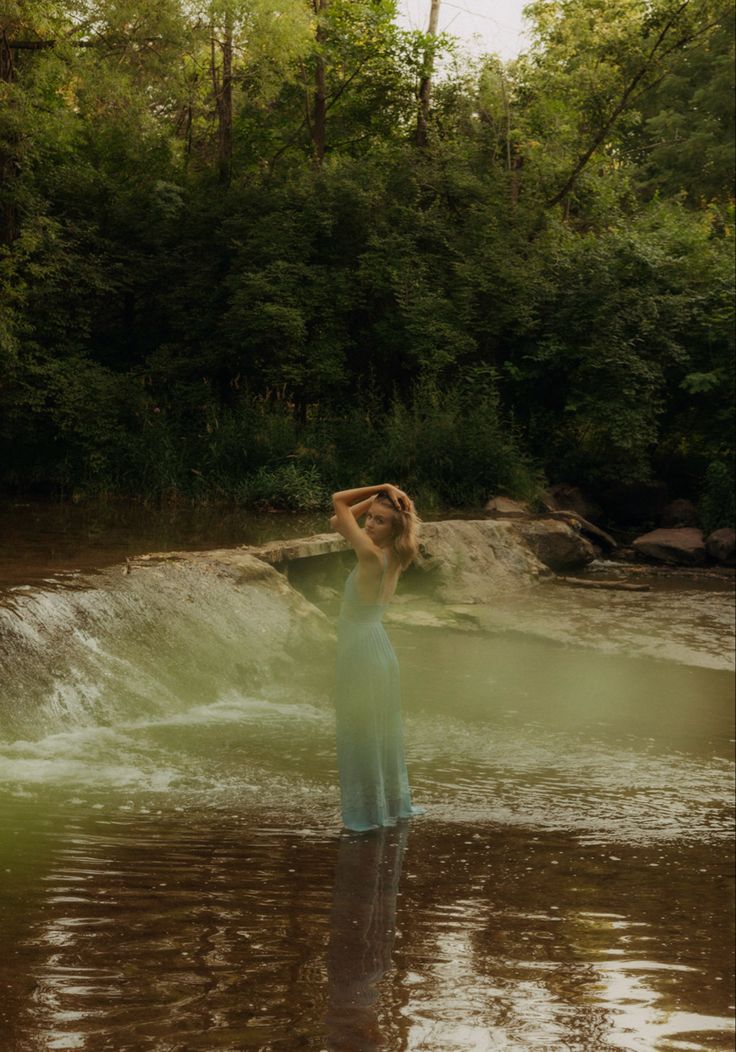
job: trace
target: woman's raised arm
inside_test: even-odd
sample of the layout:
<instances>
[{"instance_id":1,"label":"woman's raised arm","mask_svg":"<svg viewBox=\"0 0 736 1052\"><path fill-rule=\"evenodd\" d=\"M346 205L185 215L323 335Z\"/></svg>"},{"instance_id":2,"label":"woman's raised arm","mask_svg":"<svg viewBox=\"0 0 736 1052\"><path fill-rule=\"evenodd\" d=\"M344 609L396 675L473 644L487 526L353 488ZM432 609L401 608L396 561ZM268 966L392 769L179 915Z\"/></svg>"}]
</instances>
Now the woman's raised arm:
<instances>
[{"instance_id":1,"label":"woman's raised arm","mask_svg":"<svg viewBox=\"0 0 736 1052\"><path fill-rule=\"evenodd\" d=\"M365 513L373 502L375 496L371 496L360 502L354 505L352 505L350 509L356 521ZM339 532L337 516L334 513L330 519L330 526Z\"/></svg>"}]
</instances>

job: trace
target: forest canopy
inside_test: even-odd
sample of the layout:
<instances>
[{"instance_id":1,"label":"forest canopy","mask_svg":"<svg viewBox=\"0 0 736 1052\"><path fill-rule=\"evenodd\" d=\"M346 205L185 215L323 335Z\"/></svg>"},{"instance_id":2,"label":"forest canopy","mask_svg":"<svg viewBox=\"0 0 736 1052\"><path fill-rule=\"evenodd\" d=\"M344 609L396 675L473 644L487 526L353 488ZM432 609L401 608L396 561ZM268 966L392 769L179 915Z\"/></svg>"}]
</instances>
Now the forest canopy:
<instances>
[{"instance_id":1,"label":"forest canopy","mask_svg":"<svg viewBox=\"0 0 736 1052\"><path fill-rule=\"evenodd\" d=\"M734 8L730 0L540 0L527 7L532 44L519 58L468 57L453 39L398 28L394 0L43 0L0 0L0 483L10 492L241 501L291 507L319 507L329 489L384 478L413 488L421 502L471 506L495 493L532 497L545 481L575 481L593 491L663 479L675 495L710 500L716 524L727 524L718 502L733 464L734 250Z\"/></svg>"}]
</instances>

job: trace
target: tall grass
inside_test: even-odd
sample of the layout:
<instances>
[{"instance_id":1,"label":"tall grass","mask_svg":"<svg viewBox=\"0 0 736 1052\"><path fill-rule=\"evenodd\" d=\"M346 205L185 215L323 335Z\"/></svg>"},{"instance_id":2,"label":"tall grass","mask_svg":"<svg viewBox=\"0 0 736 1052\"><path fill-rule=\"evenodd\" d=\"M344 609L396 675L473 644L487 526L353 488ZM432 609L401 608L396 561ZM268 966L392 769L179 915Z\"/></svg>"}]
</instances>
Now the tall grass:
<instances>
[{"instance_id":1,"label":"tall grass","mask_svg":"<svg viewBox=\"0 0 736 1052\"><path fill-rule=\"evenodd\" d=\"M64 484L80 495L118 495L151 501L234 502L247 506L305 510L327 507L331 490L375 482L394 482L411 492L419 508L476 507L496 493L532 499L541 487L538 473L522 451L520 437L502 414L495 388L481 375L479 383L442 387L428 379L417 384L405 402L396 395L387 410L369 399L340 413L312 407L305 421L298 421L289 405L247 395L228 410L157 411L144 419L143 425L103 451L86 451L72 464L65 462Z\"/></svg>"}]
</instances>

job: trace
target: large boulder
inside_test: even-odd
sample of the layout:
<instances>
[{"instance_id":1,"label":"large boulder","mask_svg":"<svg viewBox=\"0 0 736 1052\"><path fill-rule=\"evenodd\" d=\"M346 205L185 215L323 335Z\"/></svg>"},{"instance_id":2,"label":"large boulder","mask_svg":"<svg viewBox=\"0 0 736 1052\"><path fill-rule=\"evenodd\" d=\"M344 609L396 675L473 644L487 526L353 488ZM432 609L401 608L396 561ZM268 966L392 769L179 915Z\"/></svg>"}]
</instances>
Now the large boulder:
<instances>
[{"instance_id":1,"label":"large boulder","mask_svg":"<svg viewBox=\"0 0 736 1052\"><path fill-rule=\"evenodd\" d=\"M408 588L425 586L438 598L447 603L484 603L496 597L531 585L548 572L519 531L521 526L530 525L516 520L451 520L423 523L421 527L419 557L406 582Z\"/></svg>"},{"instance_id":2,"label":"large boulder","mask_svg":"<svg viewBox=\"0 0 736 1052\"><path fill-rule=\"evenodd\" d=\"M327 684L334 653L334 624L306 599L273 566L241 549L156 553L130 558L126 563L85 574L72 574L27 590L18 589L11 605L0 606L0 663L4 676L0 714L0 735L9 742L48 732L168 717L193 705L212 705L236 691L247 697L265 697L276 682L296 682L301 675Z\"/></svg>"},{"instance_id":3,"label":"large boulder","mask_svg":"<svg viewBox=\"0 0 736 1052\"><path fill-rule=\"evenodd\" d=\"M640 536L633 541L633 546L637 553L644 555L656 561L676 565L702 565L706 560L706 549L702 532L698 529L687 527L666 529L657 529Z\"/></svg>"},{"instance_id":4,"label":"large boulder","mask_svg":"<svg viewBox=\"0 0 736 1052\"><path fill-rule=\"evenodd\" d=\"M568 523L548 518L514 523L515 527L537 557L544 565L553 570L560 571L584 567L594 559L598 553L592 544Z\"/></svg>"},{"instance_id":5,"label":"large boulder","mask_svg":"<svg viewBox=\"0 0 736 1052\"><path fill-rule=\"evenodd\" d=\"M662 512L659 524L661 528L688 527L698 527L700 523L697 510L692 501L686 499L678 498L667 504Z\"/></svg>"},{"instance_id":6,"label":"large boulder","mask_svg":"<svg viewBox=\"0 0 736 1052\"><path fill-rule=\"evenodd\" d=\"M708 554L714 559L727 565L734 565L736 561L736 529L725 527L713 531L706 539L705 543Z\"/></svg>"}]
</instances>

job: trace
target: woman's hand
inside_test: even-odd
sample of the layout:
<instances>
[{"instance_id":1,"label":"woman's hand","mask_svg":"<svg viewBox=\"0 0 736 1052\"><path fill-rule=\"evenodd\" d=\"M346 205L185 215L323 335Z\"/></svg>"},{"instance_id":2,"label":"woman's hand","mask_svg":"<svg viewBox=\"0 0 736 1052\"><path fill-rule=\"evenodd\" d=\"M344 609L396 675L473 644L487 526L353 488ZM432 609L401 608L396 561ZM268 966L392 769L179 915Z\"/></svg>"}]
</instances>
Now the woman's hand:
<instances>
[{"instance_id":1,"label":"woman's hand","mask_svg":"<svg viewBox=\"0 0 736 1052\"><path fill-rule=\"evenodd\" d=\"M384 488L392 502L400 511L409 511L412 507L412 502L410 497L402 490L391 484L387 484Z\"/></svg>"}]
</instances>

